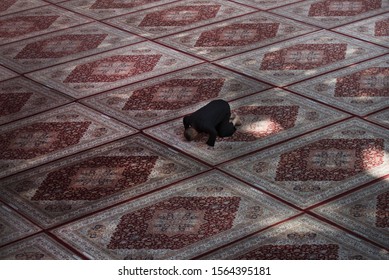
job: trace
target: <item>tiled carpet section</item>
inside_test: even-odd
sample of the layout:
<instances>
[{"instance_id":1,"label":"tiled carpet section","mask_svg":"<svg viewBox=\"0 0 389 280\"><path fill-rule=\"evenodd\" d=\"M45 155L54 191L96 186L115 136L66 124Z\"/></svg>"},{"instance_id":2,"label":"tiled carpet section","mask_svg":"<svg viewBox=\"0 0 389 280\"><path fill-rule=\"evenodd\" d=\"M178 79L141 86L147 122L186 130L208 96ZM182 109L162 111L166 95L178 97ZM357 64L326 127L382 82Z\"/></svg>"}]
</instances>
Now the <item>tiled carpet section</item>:
<instances>
[{"instance_id":1,"label":"tiled carpet section","mask_svg":"<svg viewBox=\"0 0 389 280\"><path fill-rule=\"evenodd\" d=\"M374 57L387 52L387 49L328 31L318 31L318 32L282 42L277 44L259 49L226 59L222 60L216 63L229 68L236 70L253 77L273 84L277 86L283 86L312 77L370 58Z\"/></svg>"},{"instance_id":2,"label":"tiled carpet section","mask_svg":"<svg viewBox=\"0 0 389 280\"><path fill-rule=\"evenodd\" d=\"M19 77L21 78L10 79L6 81L0 82L0 107L2 108L0 114L0 124L3 124L47 110L71 102L73 99L67 96L27 79Z\"/></svg>"},{"instance_id":3,"label":"tiled carpet section","mask_svg":"<svg viewBox=\"0 0 389 280\"><path fill-rule=\"evenodd\" d=\"M202 65L178 72L149 80L94 96L83 100L84 103L97 109L102 112L138 128L142 128L184 115L189 114L214 99L223 99L228 101L239 98L262 91L269 88L269 86L238 74L209 65Z\"/></svg>"},{"instance_id":4,"label":"tiled carpet section","mask_svg":"<svg viewBox=\"0 0 389 280\"><path fill-rule=\"evenodd\" d=\"M171 4L126 15L107 21L109 23L134 33L150 38L156 38L179 32L196 27L208 24L232 17L255 11L255 9L251 9L228 1L218 0L207 1L201 0L186 0L175 2Z\"/></svg>"},{"instance_id":5,"label":"tiled carpet section","mask_svg":"<svg viewBox=\"0 0 389 280\"><path fill-rule=\"evenodd\" d=\"M230 20L174 35L158 40L166 44L204 58L210 60L218 59L245 51L251 50L256 48L297 36L303 34L317 30L316 28L300 23L280 17L264 13L256 13L243 17L235 18Z\"/></svg>"},{"instance_id":6,"label":"tiled carpet section","mask_svg":"<svg viewBox=\"0 0 389 280\"><path fill-rule=\"evenodd\" d=\"M0 61L5 65L21 73L29 72L57 64L87 56L112 49L127 45L142 40L140 38L122 31L100 24L94 23L72 28L42 36L36 37L0 47Z\"/></svg>"},{"instance_id":7,"label":"tiled carpet section","mask_svg":"<svg viewBox=\"0 0 389 280\"><path fill-rule=\"evenodd\" d=\"M28 74L28 76L37 81L48 85L64 92L76 98L80 98L103 91L111 89L173 71L194 65L200 61L176 51L168 49L154 43L146 42L107 52L49 68Z\"/></svg>"},{"instance_id":8,"label":"tiled carpet section","mask_svg":"<svg viewBox=\"0 0 389 280\"><path fill-rule=\"evenodd\" d=\"M387 175L389 168L389 131L364 122L357 119L353 119L295 139L281 145L254 154L224 165L224 169L264 190L274 194L300 207L305 208L316 204L322 201L380 177Z\"/></svg>"},{"instance_id":9,"label":"tiled carpet section","mask_svg":"<svg viewBox=\"0 0 389 280\"><path fill-rule=\"evenodd\" d=\"M388 196L389 164L389 1L383 0L0 0L0 259L12 260L53 259L117 259L140 260L163 259L370 259L389 259L389 200ZM217 98L228 101L233 112L240 117L242 123L232 137L217 138L214 148L206 146L208 135L203 133L193 141L184 140L183 118Z\"/></svg>"},{"instance_id":10,"label":"tiled carpet section","mask_svg":"<svg viewBox=\"0 0 389 280\"><path fill-rule=\"evenodd\" d=\"M351 22L359 20L389 11L389 2L384 0L308 0L274 10L273 12L308 23L325 28L331 28Z\"/></svg>"},{"instance_id":11,"label":"tiled carpet section","mask_svg":"<svg viewBox=\"0 0 389 280\"><path fill-rule=\"evenodd\" d=\"M135 130L125 125L78 104L72 104L28 118L2 126L2 132L0 139L2 145L0 148L0 176L4 176L62 157L99 145L106 143L124 136L132 134Z\"/></svg>"},{"instance_id":12,"label":"tiled carpet section","mask_svg":"<svg viewBox=\"0 0 389 280\"><path fill-rule=\"evenodd\" d=\"M355 37L381 45L389 47L389 12L382 14L382 15L360 21L334 29L334 30L342 33L351 35Z\"/></svg>"},{"instance_id":13,"label":"tiled carpet section","mask_svg":"<svg viewBox=\"0 0 389 280\"><path fill-rule=\"evenodd\" d=\"M200 254L216 246L220 246L293 215L296 211L265 195L250 188L246 185L220 173L212 172L175 185L156 194L151 195L116 208L112 211L94 215L90 218L81 220L58 229L53 232L80 250L87 253L95 259L177 259L190 258Z\"/></svg>"},{"instance_id":14,"label":"tiled carpet section","mask_svg":"<svg viewBox=\"0 0 389 280\"><path fill-rule=\"evenodd\" d=\"M3 16L0 19L0 37L1 41L0 45L48 33L64 29L91 21L92 20L54 6L44 6L42 7Z\"/></svg>"},{"instance_id":15,"label":"tiled carpet section","mask_svg":"<svg viewBox=\"0 0 389 280\"><path fill-rule=\"evenodd\" d=\"M147 133L176 147L183 151L214 165L254 151L265 146L271 145L291 137L330 123L346 117L347 115L306 99L291 94L282 90L273 89L248 97L240 99L231 103L232 111L239 115L243 124L239 127L234 135L228 138L218 138L214 148L209 148L206 144L208 136L204 134L193 142L188 142L184 137L184 127L181 119L160 125L146 130Z\"/></svg>"},{"instance_id":16,"label":"tiled carpet section","mask_svg":"<svg viewBox=\"0 0 389 280\"><path fill-rule=\"evenodd\" d=\"M310 97L353 113L357 115L363 116L384 108L388 106L389 91L388 87L389 75L389 54L366 62L355 64L344 69L297 84L288 88L292 90Z\"/></svg>"},{"instance_id":17,"label":"tiled carpet section","mask_svg":"<svg viewBox=\"0 0 389 280\"><path fill-rule=\"evenodd\" d=\"M142 137L136 136L119 141L70 157L65 160L51 163L0 182L3 187L0 191L0 198L16 208L36 223L43 227L49 227L57 224L115 204L154 190L203 171L208 168L184 156L171 151L168 147Z\"/></svg>"},{"instance_id":18,"label":"tiled carpet section","mask_svg":"<svg viewBox=\"0 0 389 280\"><path fill-rule=\"evenodd\" d=\"M373 185L326 204L313 211L340 225L372 240L386 247L389 247L389 241L387 237L389 233L389 218L387 214L388 213L389 199L389 180L385 180Z\"/></svg>"},{"instance_id":19,"label":"tiled carpet section","mask_svg":"<svg viewBox=\"0 0 389 280\"><path fill-rule=\"evenodd\" d=\"M60 3L61 6L96 19L102 19L109 18L152 7L162 5L167 3L174 2L174 0L137 0L133 1L113 0L74 0L70 1L65 1L64 3Z\"/></svg>"}]
</instances>

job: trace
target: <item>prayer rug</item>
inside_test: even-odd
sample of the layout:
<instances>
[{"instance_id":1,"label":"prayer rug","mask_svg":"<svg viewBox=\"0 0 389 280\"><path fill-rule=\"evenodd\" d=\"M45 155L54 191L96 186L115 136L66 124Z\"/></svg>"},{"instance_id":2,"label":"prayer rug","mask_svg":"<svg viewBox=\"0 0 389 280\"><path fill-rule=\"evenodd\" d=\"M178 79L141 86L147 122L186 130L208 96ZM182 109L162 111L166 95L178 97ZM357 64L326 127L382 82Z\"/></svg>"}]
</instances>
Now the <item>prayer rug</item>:
<instances>
[{"instance_id":1,"label":"prayer rug","mask_svg":"<svg viewBox=\"0 0 389 280\"><path fill-rule=\"evenodd\" d=\"M163 38L158 41L173 47L209 60L214 60L257 48L317 30L317 28L301 23L264 12L260 12L210 25L196 29Z\"/></svg>"},{"instance_id":2,"label":"prayer rug","mask_svg":"<svg viewBox=\"0 0 389 280\"><path fill-rule=\"evenodd\" d=\"M108 90L163 74L180 69L191 66L201 61L151 42L145 42L122 48L89 57L49 68L29 74L28 77L50 86L76 98L81 98L89 95Z\"/></svg>"},{"instance_id":3,"label":"prayer rug","mask_svg":"<svg viewBox=\"0 0 389 280\"><path fill-rule=\"evenodd\" d=\"M357 115L363 116L384 108L389 105L389 54L375 59L348 67L317 78L314 78L292 86L289 89L315 99L350 112Z\"/></svg>"},{"instance_id":4,"label":"prayer rug","mask_svg":"<svg viewBox=\"0 0 389 280\"><path fill-rule=\"evenodd\" d=\"M223 99L228 101L268 89L269 86L251 79L217 67L209 65L200 65L187 70L183 70L157 78L152 79L118 89L93 96L86 99L82 100L83 103L137 128L143 128L176 118L192 112L198 109L214 99Z\"/></svg>"},{"instance_id":5,"label":"prayer rug","mask_svg":"<svg viewBox=\"0 0 389 280\"><path fill-rule=\"evenodd\" d=\"M250 183L300 207L305 208L311 206L335 196L389 174L389 134L388 130L357 119L352 119L295 139L266 150L224 165L222 169L233 174Z\"/></svg>"},{"instance_id":6,"label":"prayer rug","mask_svg":"<svg viewBox=\"0 0 389 280\"><path fill-rule=\"evenodd\" d=\"M247 13L255 11L255 10L232 2L220 0L185 0L147 10L129 14L107 21L109 23L129 31L148 38L156 38L179 32L226 19L238 16Z\"/></svg>"},{"instance_id":7,"label":"prayer rug","mask_svg":"<svg viewBox=\"0 0 389 280\"><path fill-rule=\"evenodd\" d=\"M288 40L284 42L249 52L216 62L217 63L261 80L266 81L278 86L283 86L322 74L329 71L338 69L345 66L374 57L387 52L387 49L376 46L372 44L354 39L328 31L318 31L318 32Z\"/></svg>"},{"instance_id":8,"label":"prayer rug","mask_svg":"<svg viewBox=\"0 0 389 280\"><path fill-rule=\"evenodd\" d=\"M100 114L80 104L70 104L41 114L2 126L0 153L0 177L4 177L23 170L32 167L94 147L134 133L135 130L106 116Z\"/></svg>"},{"instance_id":9,"label":"prayer rug","mask_svg":"<svg viewBox=\"0 0 389 280\"><path fill-rule=\"evenodd\" d=\"M199 138L191 142L186 141L183 134L184 130L182 119L180 119L145 130L145 132L185 152L210 164L215 165L234 158L265 147L339 120L346 117L347 115L332 109L285 91L277 89L273 89L248 97L240 99L230 103L233 112L237 113L241 117L242 125L237 130L232 137L222 138L218 138L213 148L206 145L208 134L201 134Z\"/></svg>"},{"instance_id":10,"label":"prayer rug","mask_svg":"<svg viewBox=\"0 0 389 280\"><path fill-rule=\"evenodd\" d=\"M68 11L51 5L49 6L45 6L21 12L3 16L0 19L0 38L1 42L0 45L8 43L51 32L67 28L85 23L92 21L91 20Z\"/></svg>"},{"instance_id":11,"label":"prayer rug","mask_svg":"<svg viewBox=\"0 0 389 280\"><path fill-rule=\"evenodd\" d=\"M95 54L141 41L141 38L99 23L93 23L40 36L10 44L0 47L0 62L19 73L24 73L29 72L57 64Z\"/></svg>"},{"instance_id":12,"label":"prayer rug","mask_svg":"<svg viewBox=\"0 0 389 280\"><path fill-rule=\"evenodd\" d=\"M86 252L91 259L189 259L230 242L275 223L297 214L297 211L262 193L228 176L218 172L213 171L176 184L171 187L136 200L77 221L54 230L54 234L76 248L80 252Z\"/></svg>"},{"instance_id":13,"label":"prayer rug","mask_svg":"<svg viewBox=\"0 0 389 280\"><path fill-rule=\"evenodd\" d=\"M272 12L318 26L325 28L330 28L356 21L382 13L389 10L389 2L384 0L309 0L272 10Z\"/></svg>"},{"instance_id":14,"label":"prayer rug","mask_svg":"<svg viewBox=\"0 0 389 280\"><path fill-rule=\"evenodd\" d=\"M174 151L167 147L142 136L135 136L118 141L46 165L14 176L1 181L0 198L17 209L34 222L45 228L54 226L155 190L162 187L205 171L206 167L189 158Z\"/></svg>"}]
</instances>

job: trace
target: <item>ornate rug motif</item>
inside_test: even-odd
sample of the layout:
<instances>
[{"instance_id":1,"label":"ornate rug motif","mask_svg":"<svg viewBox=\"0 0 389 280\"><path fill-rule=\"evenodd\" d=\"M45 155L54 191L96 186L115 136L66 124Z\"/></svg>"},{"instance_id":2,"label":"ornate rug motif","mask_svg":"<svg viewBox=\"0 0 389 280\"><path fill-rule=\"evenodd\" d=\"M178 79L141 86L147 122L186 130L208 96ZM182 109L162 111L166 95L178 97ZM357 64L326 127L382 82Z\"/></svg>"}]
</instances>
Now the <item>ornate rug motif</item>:
<instances>
[{"instance_id":1,"label":"ornate rug motif","mask_svg":"<svg viewBox=\"0 0 389 280\"><path fill-rule=\"evenodd\" d=\"M236 112L241 118L243 125L239 127L233 136L228 138L218 138L214 148L209 148L206 144L208 135L202 135L194 141L190 142L186 141L183 135L184 129L181 118L180 119L145 130L147 133L193 156L213 165L219 164L223 162L289 138L341 119L347 116L341 113L302 98L285 91L273 89L258 94L235 101L230 103L233 112Z\"/></svg>"},{"instance_id":2,"label":"ornate rug motif","mask_svg":"<svg viewBox=\"0 0 389 280\"><path fill-rule=\"evenodd\" d=\"M4 44L43 34L67 28L89 22L87 18L80 16L68 11L52 6L46 6L30 10L1 17L0 20L0 36L1 44Z\"/></svg>"},{"instance_id":3,"label":"ornate rug motif","mask_svg":"<svg viewBox=\"0 0 389 280\"><path fill-rule=\"evenodd\" d=\"M113 17L149 8L156 6L166 4L175 0L135 0L131 1L115 0L85 0L81 1L77 0L73 0L58 4L61 6L74 11L91 17L97 19L104 19Z\"/></svg>"},{"instance_id":4,"label":"ornate rug motif","mask_svg":"<svg viewBox=\"0 0 389 280\"><path fill-rule=\"evenodd\" d=\"M269 88L266 85L214 66L205 66L201 65L161 77L101 94L83 100L84 103L122 121L140 129L188 114L200 108L213 99L219 98L227 100L231 100L255 93Z\"/></svg>"},{"instance_id":5,"label":"ornate rug motif","mask_svg":"<svg viewBox=\"0 0 389 280\"><path fill-rule=\"evenodd\" d=\"M41 229L8 207L4 204L0 202L0 247L8 243L28 236L38 232ZM1 248L0 250L0 256L1 254Z\"/></svg>"},{"instance_id":6,"label":"ornate rug motif","mask_svg":"<svg viewBox=\"0 0 389 280\"><path fill-rule=\"evenodd\" d=\"M101 24L93 23L45 35L0 47L0 62L20 73L30 72L35 70L87 56L140 41L141 38Z\"/></svg>"},{"instance_id":7,"label":"ornate rug motif","mask_svg":"<svg viewBox=\"0 0 389 280\"><path fill-rule=\"evenodd\" d=\"M158 40L163 43L196 55L211 60L218 59L263 46L316 30L316 28L307 25L266 13L258 13L225 21L185 32Z\"/></svg>"},{"instance_id":8,"label":"ornate rug motif","mask_svg":"<svg viewBox=\"0 0 389 280\"><path fill-rule=\"evenodd\" d=\"M389 128L389 109L387 109L385 110L380 112L369 116L369 117L366 118L369 120L375 122L388 128Z\"/></svg>"},{"instance_id":9,"label":"ornate rug motif","mask_svg":"<svg viewBox=\"0 0 389 280\"><path fill-rule=\"evenodd\" d=\"M237 16L254 11L253 9L236 4L231 2L219 0L206 1L202 0L187 0L162 6L163 8L159 7L123 16L106 21L121 28L148 38L155 38L164 36L215 22Z\"/></svg>"},{"instance_id":10,"label":"ornate rug motif","mask_svg":"<svg viewBox=\"0 0 389 280\"><path fill-rule=\"evenodd\" d=\"M360 21L334 29L334 30L345 34L351 36L362 39L379 44L383 46L389 47L389 24L388 13L382 15Z\"/></svg>"},{"instance_id":11,"label":"ornate rug motif","mask_svg":"<svg viewBox=\"0 0 389 280\"><path fill-rule=\"evenodd\" d=\"M387 1L379 0L311 0L272 10L272 12L302 21L308 23L325 28L331 28L342 25L359 20L379 14L389 10L389 4Z\"/></svg>"},{"instance_id":12,"label":"ornate rug motif","mask_svg":"<svg viewBox=\"0 0 389 280\"><path fill-rule=\"evenodd\" d=\"M135 130L125 125L94 112L86 107L78 104L71 104L48 112L25 119L16 123L12 123L2 126L2 133L0 136L0 141L2 145L0 148L0 177L6 176L19 171L62 157L67 156L73 153L102 144L127 135L133 134Z\"/></svg>"},{"instance_id":13,"label":"ornate rug motif","mask_svg":"<svg viewBox=\"0 0 389 280\"><path fill-rule=\"evenodd\" d=\"M365 59L372 58L386 52L386 49L327 31L318 31L318 32L303 36L270 46L266 47L222 60L217 63L261 80L266 81L278 86L284 86L302 80L361 61Z\"/></svg>"},{"instance_id":14,"label":"ornate rug motif","mask_svg":"<svg viewBox=\"0 0 389 280\"><path fill-rule=\"evenodd\" d=\"M389 248L389 241L387 237L389 233L389 180L384 180L367 187L321 206L312 210L314 212L321 215L329 220L366 237L376 242L384 247Z\"/></svg>"},{"instance_id":15,"label":"ornate rug motif","mask_svg":"<svg viewBox=\"0 0 389 280\"><path fill-rule=\"evenodd\" d=\"M388 174L389 166L388 131L357 119L353 119L301 137L262 152L257 153L224 165L222 169L228 171L260 188L270 192L302 208L309 207L334 196Z\"/></svg>"},{"instance_id":16,"label":"ornate rug motif","mask_svg":"<svg viewBox=\"0 0 389 280\"><path fill-rule=\"evenodd\" d=\"M0 248L0 259L5 260L71 260L80 259L79 256L74 255L74 253L57 242L48 236L44 234L40 234L34 236L12 244L4 247Z\"/></svg>"},{"instance_id":17,"label":"ornate rug motif","mask_svg":"<svg viewBox=\"0 0 389 280\"><path fill-rule=\"evenodd\" d=\"M0 114L0 124L3 124L25 117L71 102L71 99L55 91L23 78L17 78L6 81L0 82L0 108L2 108Z\"/></svg>"},{"instance_id":18,"label":"ornate rug motif","mask_svg":"<svg viewBox=\"0 0 389 280\"><path fill-rule=\"evenodd\" d=\"M298 0L234 0L234 2L242 3L242 4L261 9L262 10L266 10L271 9L282 6L290 4L296 2L300 1Z\"/></svg>"},{"instance_id":19,"label":"ornate rug motif","mask_svg":"<svg viewBox=\"0 0 389 280\"><path fill-rule=\"evenodd\" d=\"M213 171L174 185L156 194L152 194L134 201L130 204L125 204L67 225L53 231L53 233L81 251L86 251L93 259L189 259L255 231L263 228L275 222L280 221L298 212L232 178L217 172Z\"/></svg>"},{"instance_id":20,"label":"ornate rug motif","mask_svg":"<svg viewBox=\"0 0 389 280\"><path fill-rule=\"evenodd\" d=\"M19 75L14 72L4 67L3 68L0 64L0 81L1 81L13 78L18 76Z\"/></svg>"},{"instance_id":21,"label":"ornate rug motif","mask_svg":"<svg viewBox=\"0 0 389 280\"><path fill-rule=\"evenodd\" d=\"M299 93L331 105L340 108L357 115L363 116L388 106L389 96L388 84L389 78L389 55L388 55L362 63L316 78L291 86L289 89Z\"/></svg>"},{"instance_id":22,"label":"ornate rug motif","mask_svg":"<svg viewBox=\"0 0 389 280\"><path fill-rule=\"evenodd\" d=\"M2 0L0 4L0 16L1 16L30 9L42 6L47 5L47 3L43 1L39 0Z\"/></svg>"},{"instance_id":23,"label":"ornate rug motif","mask_svg":"<svg viewBox=\"0 0 389 280\"><path fill-rule=\"evenodd\" d=\"M368 260L377 259L385 260L389 259L389 252L348 234L330 225L306 215L304 215L270 228L262 232L203 257L203 259L223 259L246 260L357 260L364 259Z\"/></svg>"},{"instance_id":24,"label":"ornate rug motif","mask_svg":"<svg viewBox=\"0 0 389 280\"><path fill-rule=\"evenodd\" d=\"M103 91L108 90L166 73L190 66L200 61L150 42L145 42L107 52L64 64L28 74L29 77L42 83L47 84L54 88L66 93L76 98L80 98Z\"/></svg>"},{"instance_id":25,"label":"ornate rug motif","mask_svg":"<svg viewBox=\"0 0 389 280\"><path fill-rule=\"evenodd\" d=\"M118 203L162 187L206 170L206 167L182 155L172 151L167 147L144 137L130 137L71 157L9 178L0 182L3 187L0 191L0 197L9 203L16 206L27 216L41 226L47 228Z\"/></svg>"}]
</instances>

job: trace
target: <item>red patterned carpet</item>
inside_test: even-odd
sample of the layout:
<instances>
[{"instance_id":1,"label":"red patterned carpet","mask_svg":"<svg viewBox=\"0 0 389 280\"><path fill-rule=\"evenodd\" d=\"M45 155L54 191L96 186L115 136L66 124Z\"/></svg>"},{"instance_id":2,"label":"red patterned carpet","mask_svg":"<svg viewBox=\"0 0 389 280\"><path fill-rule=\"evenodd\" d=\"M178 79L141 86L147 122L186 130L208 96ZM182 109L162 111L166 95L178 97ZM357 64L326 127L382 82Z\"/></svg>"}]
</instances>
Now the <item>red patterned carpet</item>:
<instances>
[{"instance_id":1,"label":"red patterned carpet","mask_svg":"<svg viewBox=\"0 0 389 280\"><path fill-rule=\"evenodd\" d=\"M192 0L3 0L0 7L0 259L325 259L389 259L389 2L385 0ZM191 143L184 140L182 118L214 99L228 100L233 111L241 117L243 123L231 138L218 138L214 149L206 145L206 134Z\"/></svg>"}]
</instances>

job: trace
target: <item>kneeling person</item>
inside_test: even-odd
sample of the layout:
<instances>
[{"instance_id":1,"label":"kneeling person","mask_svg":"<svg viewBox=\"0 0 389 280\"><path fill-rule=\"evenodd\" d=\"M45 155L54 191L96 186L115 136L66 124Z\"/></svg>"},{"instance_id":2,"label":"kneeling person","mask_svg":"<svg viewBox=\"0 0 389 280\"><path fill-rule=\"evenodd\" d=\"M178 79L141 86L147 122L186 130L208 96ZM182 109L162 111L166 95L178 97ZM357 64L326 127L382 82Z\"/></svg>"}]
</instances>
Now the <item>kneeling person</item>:
<instances>
[{"instance_id":1,"label":"kneeling person","mask_svg":"<svg viewBox=\"0 0 389 280\"><path fill-rule=\"evenodd\" d=\"M207 143L208 145L213 147L215 145L216 137L228 137L233 135L236 130L236 126L242 125L239 118L236 114L231 114L230 106L226 101L222 100L214 100L190 115L184 117L183 121L185 129L184 135L187 140L190 141L194 140L201 132L209 134L209 137Z\"/></svg>"}]
</instances>

